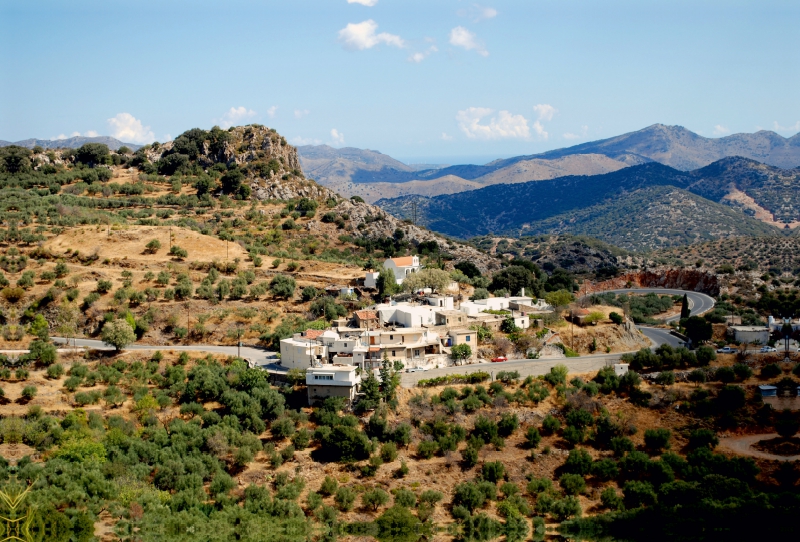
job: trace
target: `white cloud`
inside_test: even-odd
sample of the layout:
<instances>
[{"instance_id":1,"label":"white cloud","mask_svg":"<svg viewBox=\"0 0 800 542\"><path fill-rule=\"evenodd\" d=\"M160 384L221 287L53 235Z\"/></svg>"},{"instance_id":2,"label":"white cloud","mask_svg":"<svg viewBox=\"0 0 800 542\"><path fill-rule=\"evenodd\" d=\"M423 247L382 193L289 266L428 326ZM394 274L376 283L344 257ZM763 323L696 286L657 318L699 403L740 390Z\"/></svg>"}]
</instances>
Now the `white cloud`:
<instances>
[{"instance_id":1,"label":"white cloud","mask_svg":"<svg viewBox=\"0 0 800 542\"><path fill-rule=\"evenodd\" d=\"M378 2L378 0L347 0L348 5L349 4L359 4L364 6L371 7L375 6Z\"/></svg>"},{"instance_id":2,"label":"white cloud","mask_svg":"<svg viewBox=\"0 0 800 542\"><path fill-rule=\"evenodd\" d=\"M111 130L111 135L117 139L124 142L141 143L147 143L151 142L155 139L154 135L149 126L143 126L142 122L128 113L120 113L113 117L107 120Z\"/></svg>"},{"instance_id":3,"label":"white cloud","mask_svg":"<svg viewBox=\"0 0 800 542\"><path fill-rule=\"evenodd\" d=\"M254 111L250 110L243 106L238 107L231 107L221 118L216 120L222 128L228 128L234 125L242 123L246 119L254 117L258 114Z\"/></svg>"},{"instance_id":4,"label":"white cloud","mask_svg":"<svg viewBox=\"0 0 800 542\"><path fill-rule=\"evenodd\" d=\"M588 130L588 126L585 125L581 127L581 132L577 134L568 132L563 134L563 138L568 140L579 139L586 137Z\"/></svg>"},{"instance_id":5,"label":"white cloud","mask_svg":"<svg viewBox=\"0 0 800 542\"><path fill-rule=\"evenodd\" d=\"M373 20L369 19L360 23L350 23L338 33L340 41L346 49L355 50L362 50L371 48L381 43L401 48L405 46L404 40L399 36L387 33L383 33L375 34L378 26Z\"/></svg>"},{"instance_id":6,"label":"white cloud","mask_svg":"<svg viewBox=\"0 0 800 542\"><path fill-rule=\"evenodd\" d=\"M549 137L549 135L539 120L538 120L533 123L533 130L537 135L539 139L543 140L547 140Z\"/></svg>"},{"instance_id":7,"label":"white cloud","mask_svg":"<svg viewBox=\"0 0 800 542\"><path fill-rule=\"evenodd\" d=\"M475 35L461 25L452 29L450 33L449 40L450 44L469 50L475 50L480 55L485 57L489 55L483 44L478 41Z\"/></svg>"},{"instance_id":8,"label":"white cloud","mask_svg":"<svg viewBox=\"0 0 800 542\"><path fill-rule=\"evenodd\" d=\"M318 145L323 144L321 140L313 138L305 138L300 136L296 136L290 140L290 144L291 143L297 146L298 145Z\"/></svg>"},{"instance_id":9,"label":"white cloud","mask_svg":"<svg viewBox=\"0 0 800 542\"><path fill-rule=\"evenodd\" d=\"M775 121L773 127L774 130L778 132L796 132L800 131L800 120L793 125L784 127L780 125L777 121Z\"/></svg>"},{"instance_id":10,"label":"white cloud","mask_svg":"<svg viewBox=\"0 0 800 542\"><path fill-rule=\"evenodd\" d=\"M164 133L163 139L166 143L166 141L171 141L172 139L172 138L171 134L167 134L169 133L165 134Z\"/></svg>"},{"instance_id":11,"label":"white cloud","mask_svg":"<svg viewBox=\"0 0 800 542\"><path fill-rule=\"evenodd\" d=\"M93 130L88 130L84 135L87 137L98 137L99 133Z\"/></svg>"},{"instance_id":12,"label":"white cloud","mask_svg":"<svg viewBox=\"0 0 800 542\"><path fill-rule=\"evenodd\" d=\"M333 128L330 133L332 140L332 144L335 145L344 145L344 134L340 133L337 129Z\"/></svg>"},{"instance_id":13,"label":"white cloud","mask_svg":"<svg viewBox=\"0 0 800 542\"><path fill-rule=\"evenodd\" d=\"M538 104L533 107L533 109L538 115L538 120L543 121L551 121L555 113L557 113L557 109L552 106L548 104Z\"/></svg>"},{"instance_id":14,"label":"white cloud","mask_svg":"<svg viewBox=\"0 0 800 542\"><path fill-rule=\"evenodd\" d=\"M726 127L722 125L719 124L714 127L713 134L719 136L723 136L730 133L730 130Z\"/></svg>"},{"instance_id":15,"label":"white cloud","mask_svg":"<svg viewBox=\"0 0 800 542\"><path fill-rule=\"evenodd\" d=\"M469 8L460 10L456 14L462 17L466 17L472 19L475 23L496 17L498 13L496 9L482 6L476 3Z\"/></svg>"},{"instance_id":16,"label":"white cloud","mask_svg":"<svg viewBox=\"0 0 800 542\"><path fill-rule=\"evenodd\" d=\"M432 46L424 52L418 52L411 55L408 59L411 62L420 63L431 54L438 51L438 49L436 46Z\"/></svg>"},{"instance_id":17,"label":"white cloud","mask_svg":"<svg viewBox=\"0 0 800 542\"><path fill-rule=\"evenodd\" d=\"M445 141L450 141L454 138L453 137L444 132L441 135L441 139Z\"/></svg>"},{"instance_id":18,"label":"white cloud","mask_svg":"<svg viewBox=\"0 0 800 542\"><path fill-rule=\"evenodd\" d=\"M300 110L301 109L296 109L295 111L294 109L294 114L295 118L300 119L310 114L310 111L306 109Z\"/></svg>"},{"instance_id":19,"label":"white cloud","mask_svg":"<svg viewBox=\"0 0 800 542\"><path fill-rule=\"evenodd\" d=\"M272 106L268 109L267 110L267 116L270 118L274 118L277 110L279 108L276 106Z\"/></svg>"},{"instance_id":20,"label":"white cloud","mask_svg":"<svg viewBox=\"0 0 800 542\"><path fill-rule=\"evenodd\" d=\"M530 138L530 130L527 120L521 115L514 115L504 110L499 111L496 116L491 117L487 124L481 124L482 119L494 113L494 109L472 107L459 111L456 117L459 127L470 139ZM542 130L538 120L533 127L541 137L547 139L547 133Z\"/></svg>"}]
</instances>

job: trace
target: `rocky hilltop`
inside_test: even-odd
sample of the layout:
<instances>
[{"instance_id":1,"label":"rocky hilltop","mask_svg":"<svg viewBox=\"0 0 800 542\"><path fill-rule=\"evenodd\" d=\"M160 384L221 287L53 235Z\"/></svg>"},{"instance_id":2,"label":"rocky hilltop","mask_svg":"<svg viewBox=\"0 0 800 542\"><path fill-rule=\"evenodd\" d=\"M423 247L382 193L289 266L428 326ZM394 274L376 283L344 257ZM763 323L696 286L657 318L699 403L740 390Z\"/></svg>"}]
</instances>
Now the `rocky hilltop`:
<instances>
[{"instance_id":1,"label":"rocky hilltop","mask_svg":"<svg viewBox=\"0 0 800 542\"><path fill-rule=\"evenodd\" d=\"M308 198L321 202L336 201L334 211L347 219L347 229L352 235L377 239L393 236L398 229L404 231L404 238L414 243L436 241L443 252L452 256L455 262L466 260L473 261L483 272L500 267L498 260L466 244L444 238L440 235L397 218L379 208L357 198L349 199L307 178L303 171L297 150L273 129L259 125L232 127L227 131L217 128L207 131L197 129L189 130L170 142L142 147L137 153L145 169L167 174L195 165L212 172L216 169L242 172L242 183L250 188L249 196L259 200L289 200ZM311 229L321 226L319 221L312 221L306 226Z\"/></svg>"}]
</instances>

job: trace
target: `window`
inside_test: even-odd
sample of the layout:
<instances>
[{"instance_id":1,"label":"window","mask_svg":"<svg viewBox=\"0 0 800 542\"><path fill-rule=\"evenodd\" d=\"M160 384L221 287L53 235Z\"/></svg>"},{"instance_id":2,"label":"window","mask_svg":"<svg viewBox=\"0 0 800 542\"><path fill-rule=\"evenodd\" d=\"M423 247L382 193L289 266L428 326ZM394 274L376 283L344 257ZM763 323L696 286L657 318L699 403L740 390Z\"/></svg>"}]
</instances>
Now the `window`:
<instances>
[{"instance_id":1,"label":"window","mask_svg":"<svg viewBox=\"0 0 800 542\"><path fill-rule=\"evenodd\" d=\"M470 342L471 338L470 335L467 335L466 338L466 342Z\"/></svg>"},{"instance_id":2,"label":"window","mask_svg":"<svg viewBox=\"0 0 800 542\"><path fill-rule=\"evenodd\" d=\"M397 351L393 350L391 352L392 357L396 357L396 352Z\"/></svg>"},{"instance_id":3,"label":"window","mask_svg":"<svg viewBox=\"0 0 800 542\"><path fill-rule=\"evenodd\" d=\"M316 374L318 375L314 375L314 379L317 380L323 380L332 381L333 379L333 375L322 375Z\"/></svg>"},{"instance_id":4,"label":"window","mask_svg":"<svg viewBox=\"0 0 800 542\"><path fill-rule=\"evenodd\" d=\"M389 336L390 340L394 340L394 339L393 335L391 335Z\"/></svg>"}]
</instances>

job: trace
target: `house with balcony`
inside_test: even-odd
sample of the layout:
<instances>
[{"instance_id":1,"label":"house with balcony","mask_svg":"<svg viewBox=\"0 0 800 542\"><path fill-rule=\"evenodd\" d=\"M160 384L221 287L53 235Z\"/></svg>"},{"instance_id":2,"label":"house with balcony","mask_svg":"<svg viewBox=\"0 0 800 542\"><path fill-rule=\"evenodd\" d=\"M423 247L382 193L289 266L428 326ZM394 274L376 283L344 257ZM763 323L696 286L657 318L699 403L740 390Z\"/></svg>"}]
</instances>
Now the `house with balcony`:
<instances>
[{"instance_id":1,"label":"house with balcony","mask_svg":"<svg viewBox=\"0 0 800 542\"><path fill-rule=\"evenodd\" d=\"M329 397L344 397L348 407L352 406L357 394L361 380L355 365L327 364L320 364L306 370L306 381L309 407L320 403Z\"/></svg>"}]
</instances>

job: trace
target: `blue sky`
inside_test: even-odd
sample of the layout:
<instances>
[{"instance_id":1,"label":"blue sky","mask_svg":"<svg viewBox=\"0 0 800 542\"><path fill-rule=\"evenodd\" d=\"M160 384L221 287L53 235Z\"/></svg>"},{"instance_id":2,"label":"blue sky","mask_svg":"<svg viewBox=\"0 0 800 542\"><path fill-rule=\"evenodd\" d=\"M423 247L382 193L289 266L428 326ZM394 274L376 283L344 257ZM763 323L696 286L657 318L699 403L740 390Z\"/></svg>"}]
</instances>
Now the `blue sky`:
<instances>
[{"instance_id":1,"label":"blue sky","mask_svg":"<svg viewBox=\"0 0 800 542\"><path fill-rule=\"evenodd\" d=\"M497 157L534 153L637 130L654 123L679 124L709 137L769 128L785 136L800 132L800 49L796 44L800 3L787 1L505 0L478 2L452 0L182 1L53 1L31 2L0 0L0 51L3 75L0 79L0 139L51 138L75 133L113 135L132 142L163 141L190 128L258 122L275 128L294 144L317 143L375 149L410 162L482 162Z\"/></svg>"}]
</instances>

